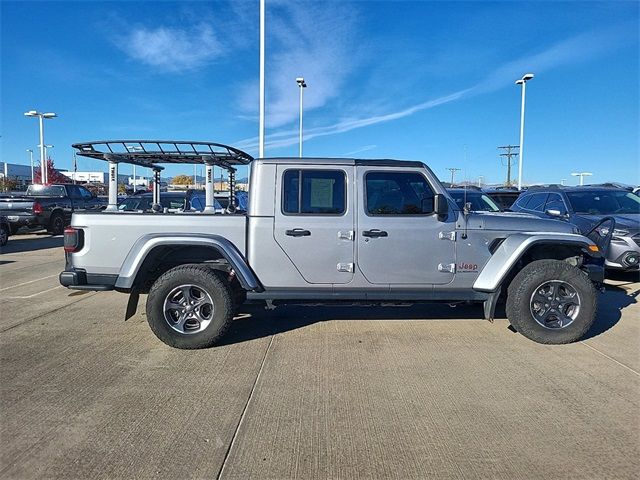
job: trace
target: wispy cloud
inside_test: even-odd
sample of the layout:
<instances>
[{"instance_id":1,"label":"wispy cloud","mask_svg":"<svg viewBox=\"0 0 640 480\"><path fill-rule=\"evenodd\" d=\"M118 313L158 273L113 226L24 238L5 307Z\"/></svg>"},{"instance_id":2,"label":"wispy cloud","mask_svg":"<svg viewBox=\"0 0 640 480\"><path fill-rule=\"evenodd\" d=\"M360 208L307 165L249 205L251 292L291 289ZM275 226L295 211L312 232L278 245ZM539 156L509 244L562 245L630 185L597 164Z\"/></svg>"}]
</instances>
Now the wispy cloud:
<instances>
[{"instance_id":1,"label":"wispy cloud","mask_svg":"<svg viewBox=\"0 0 640 480\"><path fill-rule=\"evenodd\" d=\"M309 87L305 92L304 100L306 112L319 108L340 94L348 77L358 68L357 54L354 54L353 44L358 22L358 13L355 6L346 2L275 2L270 2L267 13L268 35L268 49L266 73L269 80L266 94L268 115L267 122L269 128L277 128L294 120L298 114L298 102L296 78L302 76L308 79ZM241 100L241 105L245 115L256 115L257 97L257 82L252 82L245 87Z\"/></svg>"},{"instance_id":2,"label":"wispy cloud","mask_svg":"<svg viewBox=\"0 0 640 480\"><path fill-rule=\"evenodd\" d=\"M355 150L344 153L342 156L348 156L357 154L373 150L377 148L377 145L373 144L371 145L366 145L359 148Z\"/></svg>"},{"instance_id":3,"label":"wispy cloud","mask_svg":"<svg viewBox=\"0 0 640 480\"><path fill-rule=\"evenodd\" d=\"M449 103L481 94L492 92L511 85L518 76L529 71L540 73L560 66L574 64L590 60L618 47L629 39L631 34L630 25L622 25L611 29L579 35L557 43L540 52L509 62L496 68L485 76L481 81L467 88L410 106L393 112L358 118L345 119L330 125L305 130L305 140L347 132L352 130L399 119ZM272 148L291 146L298 142L297 129L289 129L270 133L267 138L266 146ZM252 149L257 148L257 137L238 141L239 148ZM268 117L272 112L268 111Z\"/></svg>"},{"instance_id":4,"label":"wispy cloud","mask_svg":"<svg viewBox=\"0 0 640 480\"><path fill-rule=\"evenodd\" d=\"M204 23L184 28L157 27L153 28L141 27L133 28L131 32L116 42L120 49L131 58L145 64L165 71L174 72L193 69L210 63L223 54L226 50L218 40L211 26Z\"/></svg>"}]
</instances>

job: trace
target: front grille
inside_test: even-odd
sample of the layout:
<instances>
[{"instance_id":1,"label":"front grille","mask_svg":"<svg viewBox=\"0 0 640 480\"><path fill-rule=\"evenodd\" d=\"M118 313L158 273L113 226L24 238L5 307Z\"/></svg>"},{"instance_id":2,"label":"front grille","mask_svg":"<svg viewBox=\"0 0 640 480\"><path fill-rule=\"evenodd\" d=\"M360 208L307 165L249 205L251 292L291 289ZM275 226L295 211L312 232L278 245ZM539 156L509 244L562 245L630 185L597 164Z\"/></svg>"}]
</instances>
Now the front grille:
<instances>
[{"instance_id":1,"label":"front grille","mask_svg":"<svg viewBox=\"0 0 640 480\"><path fill-rule=\"evenodd\" d=\"M632 238L635 243L639 246L640 246L640 233L635 235Z\"/></svg>"}]
</instances>

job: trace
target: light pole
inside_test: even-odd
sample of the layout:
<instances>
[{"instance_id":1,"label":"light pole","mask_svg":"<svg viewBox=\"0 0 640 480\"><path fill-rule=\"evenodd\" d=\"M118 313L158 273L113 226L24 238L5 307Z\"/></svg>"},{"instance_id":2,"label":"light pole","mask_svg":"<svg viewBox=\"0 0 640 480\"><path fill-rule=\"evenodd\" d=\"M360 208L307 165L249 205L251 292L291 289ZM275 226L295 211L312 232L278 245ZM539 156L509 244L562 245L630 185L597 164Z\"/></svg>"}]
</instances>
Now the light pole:
<instances>
[{"instance_id":1,"label":"light pole","mask_svg":"<svg viewBox=\"0 0 640 480\"><path fill-rule=\"evenodd\" d=\"M73 155L73 164L74 172L73 179L73 183L76 184L77 176L77 161L76 152L74 152Z\"/></svg>"},{"instance_id":2,"label":"light pole","mask_svg":"<svg viewBox=\"0 0 640 480\"><path fill-rule=\"evenodd\" d=\"M45 156L44 131L43 120L48 119L55 118L57 115L54 113L40 113L35 110L31 110L24 113L25 116L32 117L38 117L39 119L40 148L41 172L41 183L46 184L48 180L47 175L46 161Z\"/></svg>"},{"instance_id":3,"label":"light pole","mask_svg":"<svg viewBox=\"0 0 640 480\"><path fill-rule=\"evenodd\" d=\"M48 149L50 148L54 148L54 145L46 145L45 143L44 148L45 164L45 168L43 171L41 168L41 179L44 183L48 183ZM37 146L40 147L40 145Z\"/></svg>"},{"instance_id":4,"label":"light pole","mask_svg":"<svg viewBox=\"0 0 640 480\"><path fill-rule=\"evenodd\" d=\"M136 165L132 163L133 184L133 194L135 195L137 190L136 175ZM126 146L127 150L130 151L140 151L144 150L142 146L128 145L130 146Z\"/></svg>"},{"instance_id":5,"label":"light pole","mask_svg":"<svg viewBox=\"0 0 640 480\"><path fill-rule=\"evenodd\" d=\"M588 172L580 172L576 173L571 173L572 176L577 176L580 178L579 183L580 187L584 185L584 177L587 176L592 176L592 173Z\"/></svg>"},{"instance_id":6,"label":"light pole","mask_svg":"<svg viewBox=\"0 0 640 480\"><path fill-rule=\"evenodd\" d=\"M265 0L260 0L259 33L259 158L264 158L265 126L265 21L266 11Z\"/></svg>"},{"instance_id":7,"label":"light pole","mask_svg":"<svg viewBox=\"0 0 640 480\"><path fill-rule=\"evenodd\" d=\"M299 157L301 158L303 155L303 91L307 86L303 77L297 77L296 81L299 87L300 93L299 107L300 111L299 126Z\"/></svg>"},{"instance_id":8,"label":"light pole","mask_svg":"<svg viewBox=\"0 0 640 480\"><path fill-rule=\"evenodd\" d=\"M33 155L33 150L31 149L27 149L26 152L28 152L30 154L30 158L31 176L31 182L33 185L34 181L34 174Z\"/></svg>"},{"instance_id":9,"label":"light pole","mask_svg":"<svg viewBox=\"0 0 640 480\"><path fill-rule=\"evenodd\" d=\"M522 89L521 100L521 108L520 131L519 158L518 181L518 190L522 190L522 178L523 164L524 142L524 129L525 107L526 86L526 82L534 78L534 74L530 73L526 73L520 80L516 80L515 84L521 85Z\"/></svg>"}]
</instances>

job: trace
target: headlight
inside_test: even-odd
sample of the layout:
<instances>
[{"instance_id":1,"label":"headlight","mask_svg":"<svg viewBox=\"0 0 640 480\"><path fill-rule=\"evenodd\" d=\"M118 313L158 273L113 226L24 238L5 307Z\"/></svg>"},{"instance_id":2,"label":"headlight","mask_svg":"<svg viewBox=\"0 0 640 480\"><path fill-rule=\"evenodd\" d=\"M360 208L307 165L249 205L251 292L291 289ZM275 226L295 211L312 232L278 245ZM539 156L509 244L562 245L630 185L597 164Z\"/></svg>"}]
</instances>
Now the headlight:
<instances>
[{"instance_id":1,"label":"headlight","mask_svg":"<svg viewBox=\"0 0 640 480\"><path fill-rule=\"evenodd\" d=\"M614 229L613 232L612 236L615 237L623 237L628 235L630 231L619 229ZM598 231L603 237L608 235L610 230L608 227L602 227L598 229Z\"/></svg>"}]
</instances>

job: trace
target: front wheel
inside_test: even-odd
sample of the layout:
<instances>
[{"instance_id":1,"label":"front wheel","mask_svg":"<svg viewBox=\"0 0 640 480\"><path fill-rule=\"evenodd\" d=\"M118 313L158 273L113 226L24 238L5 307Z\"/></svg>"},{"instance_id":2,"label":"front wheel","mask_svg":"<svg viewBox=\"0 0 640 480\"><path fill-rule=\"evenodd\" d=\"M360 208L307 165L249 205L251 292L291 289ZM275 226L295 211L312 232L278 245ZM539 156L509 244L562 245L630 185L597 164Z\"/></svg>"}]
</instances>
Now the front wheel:
<instances>
[{"instance_id":1,"label":"front wheel","mask_svg":"<svg viewBox=\"0 0 640 480\"><path fill-rule=\"evenodd\" d=\"M146 304L147 320L154 334L167 345L182 349L195 349L213 346L226 332L233 318L234 305L230 287L223 277L211 268L196 264L189 264L176 267L166 272L157 279L150 289Z\"/></svg>"},{"instance_id":2,"label":"front wheel","mask_svg":"<svg viewBox=\"0 0 640 480\"><path fill-rule=\"evenodd\" d=\"M507 317L514 328L524 336L538 343L549 344L564 344L573 342L582 338L592 325L595 320L597 308L597 293L592 283L581 270L565 262L557 260L539 260L526 265L515 277L509 286L506 308Z\"/></svg>"}]
</instances>

